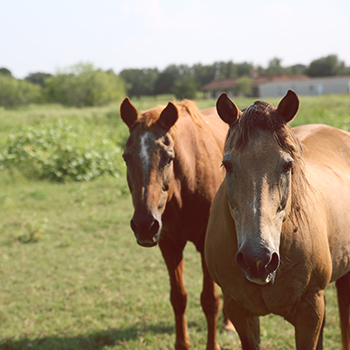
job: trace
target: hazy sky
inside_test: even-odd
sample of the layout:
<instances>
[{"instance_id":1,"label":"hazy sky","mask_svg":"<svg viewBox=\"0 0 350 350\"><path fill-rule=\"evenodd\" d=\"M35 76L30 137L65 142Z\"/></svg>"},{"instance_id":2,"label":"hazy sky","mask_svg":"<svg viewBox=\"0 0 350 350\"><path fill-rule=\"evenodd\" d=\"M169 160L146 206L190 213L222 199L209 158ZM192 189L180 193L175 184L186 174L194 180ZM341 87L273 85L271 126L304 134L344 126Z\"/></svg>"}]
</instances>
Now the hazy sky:
<instances>
[{"instance_id":1,"label":"hazy sky","mask_svg":"<svg viewBox=\"0 0 350 350\"><path fill-rule=\"evenodd\" d=\"M282 59L282 65L286 66L298 63L308 64L313 60L331 54L335 54L350 67L350 0L238 0L66 0L0 0L0 67L6 67L18 78L23 78L30 73L39 72L55 73L58 68L64 68L80 62L92 62L97 68L112 69L118 74L124 68L156 68L163 69L170 64L183 64L192 65L196 63L211 64L216 61L227 61L232 60L237 63L245 61L266 67L269 60L275 57Z\"/></svg>"}]
</instances>

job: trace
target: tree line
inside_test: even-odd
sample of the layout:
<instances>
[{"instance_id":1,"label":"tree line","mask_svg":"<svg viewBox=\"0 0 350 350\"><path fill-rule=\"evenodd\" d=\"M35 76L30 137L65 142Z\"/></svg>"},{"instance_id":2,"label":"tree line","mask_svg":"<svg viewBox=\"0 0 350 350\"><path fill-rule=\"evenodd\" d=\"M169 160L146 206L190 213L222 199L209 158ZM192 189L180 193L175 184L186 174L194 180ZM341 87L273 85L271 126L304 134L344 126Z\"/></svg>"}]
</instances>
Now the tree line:
<instances>
[{"instance_id":1,"label":"tree line","mask_svg":"<svg viewBox=\"0 0 350 350\"><path fill-rule=\"evenodd\" d=\"M127 95L133 98L144 96L153 96L163 94L172 94L178 99L188 98L193 99L204 85L216 79L237 78L237 93L248 94L249 92L252 73L259 76L280 75L294 75L303 74L313 77L320 77L340 75L350 75L350 68L335 55L329 55L312 61L309 65L298 64L290 66L282 66L282 59L274 58L270 60L267 67L255 66L248 62L236 63L232 61L224 62L215 62L210 65L203 65L199 63L191 66L170 64L163 71L156 68L130 69L123 69L119 74L115 74L113 70L103 71L88 63L80 63L59 71L54 75L41 72L32 73L22 80L15 79L7 68L0 68L0 106L7 108L12 108L33 103L58 103L68 106L82 107L87 106L99 106L120 100Z\"/></svg>"},{"instance_id":2,"label":"tree line","mask_svg":"<svg viewBox=\"0 0 350 350\"><path fill-rule=\"evenodd\" d=\"M234 78L238 78L236 92L246 94L250 88L250 82L249 80L252 75L263 76L279 75L283 74L288 75L296 75L303 74L313 77L320 77L340 75L350 75L350 67L346 67L345 63L338 58L337 55L330 55L317 59L311 62L308 66L300 64L289 66L282 66L282 60L278 58L274 58L270 60L267 67L255 66L249 62L235 63L233 61L223 62L216 62L210 65L196 64L192 66L184 65L170 65L160 72L157 68L133 69L125 69L120 72L120 76L126 83L127 92L130 97L138 97L147 95L174 94L178 99L187 98L194 98L201 87L210 82L217 79Z\"/></svg>"}]
</instances>

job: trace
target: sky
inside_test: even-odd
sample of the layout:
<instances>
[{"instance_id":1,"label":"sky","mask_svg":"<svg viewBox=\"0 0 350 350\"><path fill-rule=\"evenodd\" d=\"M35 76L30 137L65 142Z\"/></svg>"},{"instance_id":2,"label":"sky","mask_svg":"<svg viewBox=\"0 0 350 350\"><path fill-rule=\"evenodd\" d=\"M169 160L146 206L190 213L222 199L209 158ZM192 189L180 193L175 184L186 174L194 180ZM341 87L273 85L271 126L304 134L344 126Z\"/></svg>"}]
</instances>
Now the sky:
<instances>
[{"instance_id":1,"label":"sky","mask_svg":"<svg viewBox=\"0 0 350 350\"><path fill-rule=\"evenodd\" d=\"M55 74L59 69L63 69L82 62L93 63L95 67L106 70L111 69L116 73L128 68L157 68L161 70L171 64L182 64L193 65L198 63L209 65L219 61L248 62L266 67L272 58L281 58L282 67L300 63L307 65L314 60L334 53L350 67L350 0L344 0L200 0L12 0L0 0L0 66L9 69L16 78L23 79L31 73L40 72Z\"/></svg>"}]
</instances>

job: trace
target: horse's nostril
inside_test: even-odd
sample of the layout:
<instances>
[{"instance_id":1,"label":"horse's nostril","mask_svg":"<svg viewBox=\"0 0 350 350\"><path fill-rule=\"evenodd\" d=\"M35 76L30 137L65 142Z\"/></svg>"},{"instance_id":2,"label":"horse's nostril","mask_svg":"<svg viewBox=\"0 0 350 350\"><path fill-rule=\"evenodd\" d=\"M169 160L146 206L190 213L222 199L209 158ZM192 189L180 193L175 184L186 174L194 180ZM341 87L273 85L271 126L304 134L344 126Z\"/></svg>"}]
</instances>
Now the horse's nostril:
<instances>
[{"instance_id":1,"label":"horse's nostril","mask_svg":"<svg viewBox=\"0 0 350 350\"><path fill-rule=\"evenodd\" d=\"M140 241L147 240L152 241L152 240L156 242L158 239L158 234L161 226L161 222L158 221L155 217L152 215L145 217L135 216L131 219L130 224L131 228L138 240L142 240Z\"/></svg>"},{"instance_id":2,"label":"horse's nostril","mask_svg":"<svg viewBox=\"0 0 350 350\"><path fill-rule=\"evenodd\" d=\"M241 269L246 269L248 267L244 259L244 257L243 253L239 251L239 253L238 251L235 258L236 260L236 262Z\"/></svg>"},{"instance_id":3,"label":"horse's nostril","mask_svg":"<svg viewBox=\"0 0 350 350\"><path fill-rule=\"evenodd\" d=\"M280 262L279 256L275 251L272 255L270 262L265 266L266 270L271 273L271 272L275 271L278 267Z\"/></svg>"},{"instance_id":4,"label":"horse's nostril","mask_svg":"<svg viewBox=\"0 0 350 350\"><path fill-rule=\"evenodd\" d=\"M155 220L153 224L151 226L150 231L151 237L153 234L153 240L155 239L155 235L157 234L160 227L160 225L158 221L159 220Z\"/></svg>"},{"instance_id":5,"label":"horse's nostril","mask_svg":"<svg viewBox=\"0 0 350 350\"><path fill-rule=\"evenodd\" d=\"M262 271L265 270L269 273L273 272L278 268L280 261L278 253L275 252L270 255L262 256L259 258L254 255L250 255L246 253L246 256L242 251L238 251L236 255L235 259L238 266L243 270L254 269Z\"/></svg>"}]
</instances>

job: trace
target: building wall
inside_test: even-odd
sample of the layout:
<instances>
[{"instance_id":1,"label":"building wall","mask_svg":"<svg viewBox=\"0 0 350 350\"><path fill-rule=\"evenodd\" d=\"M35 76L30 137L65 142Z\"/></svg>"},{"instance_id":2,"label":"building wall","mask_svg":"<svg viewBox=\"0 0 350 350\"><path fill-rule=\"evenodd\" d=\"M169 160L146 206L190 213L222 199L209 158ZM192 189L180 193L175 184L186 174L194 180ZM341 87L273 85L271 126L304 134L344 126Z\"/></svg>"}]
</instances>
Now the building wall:
<instances>
[{"instance_id":1,"label":"building wall","mask_svg":"<svg viewBox=\"0 0 350 350\"><path fill-rule=\"evenodd\" d=\"M316 78L308 80L302 81L294 81L275 83L271 83L261 84L259 87L259 97L273 97L284 96L289 89L291 89L299 95L312 95L335 94L350 94L350 77L346 78Z\"/></svg>"}]
</instances>

